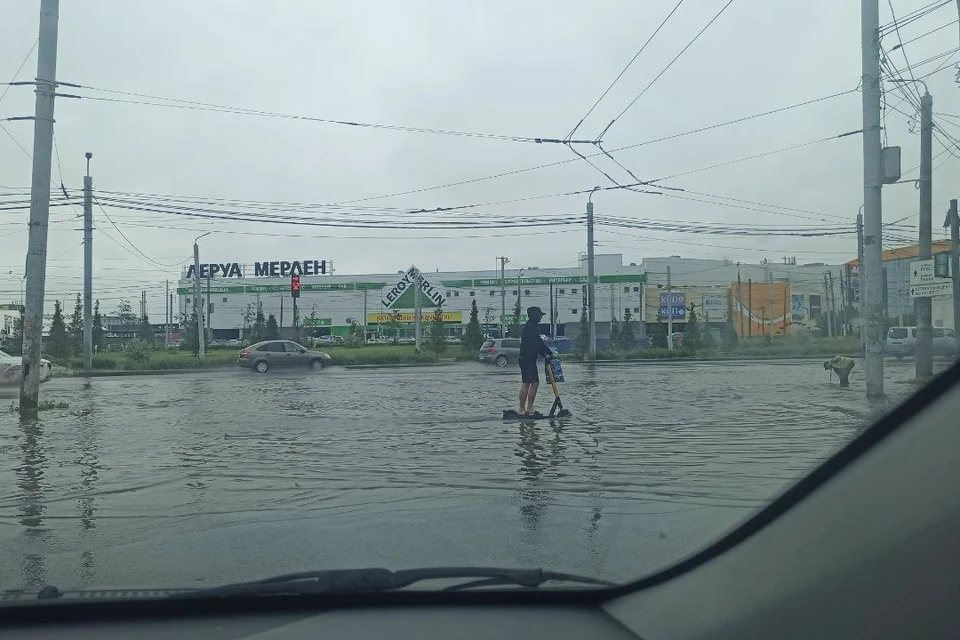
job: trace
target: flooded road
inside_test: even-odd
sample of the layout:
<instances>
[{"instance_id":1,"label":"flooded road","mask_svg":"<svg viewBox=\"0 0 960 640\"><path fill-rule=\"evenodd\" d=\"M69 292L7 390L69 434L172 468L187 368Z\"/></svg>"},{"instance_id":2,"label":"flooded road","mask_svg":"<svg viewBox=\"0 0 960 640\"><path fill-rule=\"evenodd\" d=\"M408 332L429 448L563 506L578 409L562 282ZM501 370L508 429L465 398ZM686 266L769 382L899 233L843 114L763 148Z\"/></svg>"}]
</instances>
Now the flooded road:
<instances>
[{"instance_id":1,"label":"flooded road","mask_svg":"<svg viewBox=\"0 0 960 640\"><path fill-rule=\"evenodd\" d=\"M70 408L43 411L39 422L21 424L9 407L16 390L0 391L0 588L208 585L306 569L380 566L390 568L449 565L546 567L621 580L633 579L689 554L750 514L824 457L857 434L874 408L865 401L862 363L852 372L850 389L841 390L817 360L793 362L566 365L562 396L574 418L560 423L503 423L501 410L515 407L519 372L469 363L441 367L287 372L262 376L238 370L157 376L55 379L42 386L42 399L67 402ZM887 393L901 398L910 392L913 362L887 362ZM542 385L537 406L545 413L553 399L548 386Z\"/></svg>"}]
</instances>

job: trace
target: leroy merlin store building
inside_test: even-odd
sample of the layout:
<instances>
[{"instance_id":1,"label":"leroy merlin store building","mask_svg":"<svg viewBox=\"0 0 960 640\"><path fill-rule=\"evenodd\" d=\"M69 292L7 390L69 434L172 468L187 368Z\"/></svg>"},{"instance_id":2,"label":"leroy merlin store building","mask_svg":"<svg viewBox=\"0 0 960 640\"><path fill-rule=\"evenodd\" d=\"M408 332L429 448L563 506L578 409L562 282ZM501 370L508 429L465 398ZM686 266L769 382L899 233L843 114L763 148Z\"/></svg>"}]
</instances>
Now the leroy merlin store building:
<instances>
[{"instance_id":1,"label":"leroy merlin store building","mask_svg":"<svg viewBox=\"0 0 960 640\"><path fill-rule=\"evenodd\" d=\"M200 287L202 303L209 301L206 323L212 340L243 339L246 314L260 305L265 316L273 314L280 324L283 338L295 337L290 272L300 274L301 290L296 309L300 336L347 335L351 318L366 326L367 338L389 335L392 318L398 317L401 338L413 336L414 292L407 274L411 265L398 265L397 272L355 275L323 275L323 261L277 262L246 265L238 263L200 265ZM439 302L442 307L446 333L451 336L461 335L470 317L472 301L476 301L484 333L499 335L502 308L507 309L503 324L509 324L518 297L523 309L537 305L545 311L544 333L548 333L550 309L554 309L557 335L575 336L585 302L586 262L582 258L577 268L505 268L503 278L498 270L456 272L422 271L425 282L419 299L424 323L428 322ZM595 260L598 336L608 332L610 317L622 318L627 307L638 317L643 306L643 269L635 264L624 265L621 254L596 255ZM180 314L193 312L194 279L192 267L184 272L176 290ZM272 270L267 265L279 265Z\"/></svg>"}]
</instances>

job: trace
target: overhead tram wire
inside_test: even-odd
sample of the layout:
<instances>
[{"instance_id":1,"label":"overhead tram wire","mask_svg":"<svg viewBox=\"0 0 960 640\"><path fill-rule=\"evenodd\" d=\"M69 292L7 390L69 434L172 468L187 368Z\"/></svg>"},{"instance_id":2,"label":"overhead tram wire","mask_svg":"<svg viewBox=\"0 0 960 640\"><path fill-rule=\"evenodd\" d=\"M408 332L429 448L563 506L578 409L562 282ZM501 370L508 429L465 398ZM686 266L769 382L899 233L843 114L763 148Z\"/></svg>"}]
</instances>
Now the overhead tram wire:
<instances>
[{"instance_id":1,"label":"overhead tram wire","mask_svg":"<svg viewBox=\"0 0 960 640\"><path fill-rule=\"evenodd\" d=\"M897 45L891 49L891 52L917 41L942 30L958 24L959 20L954 20L950 22L923 33Z\"/></svg>"},{"instance_id":2,"label":"overhead tram wire","mask_svg":"<svg viewBox=\"0 0 960 640\"><path fill-rule=\"evenodd\" d=\"M601 94L576 125L565 138L565 140L570 140L579 128L592 113L604 98L613 88L643 52L679 8L683 4L684 0L679 0L673 8L661 22L627 64Z\"/></svg>"},{"instance_id":3,"label":"overhead tram wire","mask_svg":"<svg viewBox=\"0 0 960 640\"><path fill-rule=\"evenodd\" d=\"M717 129L819 103L858 92L859 85L854 88L806 100L781 107L685 131L616 148L611 152L619 152ZM539 165L454 182L379 195L332 202L327 205L342 205L386 199L451 188L513 176L577 162L580 158L569 158ZM599 153L587 154L587 157L596 157L604 154Z\"/></svg>"},{"instance_id":4,"label":"overhead tram wire","mask_svg":"<svg viewBox=\"0 0 960 640\"><path fill-rule=\"evenodd\" d=\"M131 97L139 100L90 96L82 96L82 99L110 103L115 103L229 114L311 122L357 128L367 128L412 133L465 137L523 143L546 144L592 143L592 141L582 141L536 136L520 136L436 128L407 126L319 117L253 109L125 91L101 88L87 85L76 85L80 88L92 91Z\"/></svg>"},{"instance_id":5,"label":"overhead tram wire","mask_svg":"<svg viewBox=\"0 0 960 640\"><path fill-rule=\"evenodd\" d=\"M728 0L726 3L714 16L687 44L644 88L596 137L595 141L599 141L619 119L670 69L673 65L703 34L726 10L735 0Z\"/></svg>"},{"instance_id":6,"label":"overhead tram wire","mask_svg":"<svg viewBox=\"0 0 960 640\"><path fill-rule=\"evenodd\" d=\"M954 0L938 0L925 6L908 13L899 19L895 19L891 22L880 26L879 31L881 36L889 34L893 30L900 27L904 27L930 14L939 9L949 5L954 4Z\"/></svg>"},{"instance_id":7,"label":"overhead tram wire","mask_svg":"<svg viewBox=\"0 0 960 640\"><path fill-rule=\"evenodd\" d=\"M165 265L154 260L148 256L133 243L114 222L98 199L94 196L93 200L108 221L112 226L129 245L133 249L134 255L146 263L153 265L161 269L166 269L173 268L177 265ZM101 230L99 231L105 235L113 241L119 246L124 247L120 243Z\"/></svg>"}]
</instances>

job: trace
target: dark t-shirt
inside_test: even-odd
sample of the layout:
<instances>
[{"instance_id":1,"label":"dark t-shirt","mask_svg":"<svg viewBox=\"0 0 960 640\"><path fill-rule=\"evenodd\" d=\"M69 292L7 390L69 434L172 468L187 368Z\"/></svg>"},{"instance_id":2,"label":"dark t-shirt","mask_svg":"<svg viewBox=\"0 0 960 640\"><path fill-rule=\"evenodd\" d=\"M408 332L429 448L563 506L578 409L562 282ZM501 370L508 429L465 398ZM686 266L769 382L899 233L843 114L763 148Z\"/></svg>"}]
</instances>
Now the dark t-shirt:
<instances>
[{"instance_id":1,"label":"dark t-shirt","mask_svg":"<svg viewBox=\"0 0 960 640\"><path fill-rule=\"evenodd\" d=\"M523 325L519 357L525 361L536 361L537 355L551 355L552 351L549 348L543 341L539 333L539 323L529 320Z\"/></svg>"}]
</instances>

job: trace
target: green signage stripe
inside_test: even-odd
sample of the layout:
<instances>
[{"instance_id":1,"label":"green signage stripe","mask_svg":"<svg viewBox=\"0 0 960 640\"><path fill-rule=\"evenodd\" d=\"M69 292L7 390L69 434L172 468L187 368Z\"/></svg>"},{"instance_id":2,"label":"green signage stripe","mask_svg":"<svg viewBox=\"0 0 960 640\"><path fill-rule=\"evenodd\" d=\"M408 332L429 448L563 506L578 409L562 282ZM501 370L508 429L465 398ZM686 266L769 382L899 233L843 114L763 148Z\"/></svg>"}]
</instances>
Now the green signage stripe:
<instances>
[{"instance_id":1,"label":"green signage stripe","mask_svg":"<svg viewBox=\"0 0 960 640\"><path fill-rule=\"evenodd\" d=\"M318 291L382 290L388 284L381 282L349 282L347 283L333 283L303 284L302 291ZM210 288L210 293L242 293L289 292L289 284L272 285L219 286ZM586 284L587 276L558 277L524 277L519 280L522 285L557 285ZM489 279L441 280L441 286L449 288L469 289L487 287L498 287L502 284L499 278ZM647 280L643 274L621 274L617 275L597 275L597 283L643 283ZM178 295L188 295L194 290L190 287L179 287L176 291ZM517 278L505 278L503 282L505 286L517 286ZM201 293L207 292L205 286L201 285ZM423 302L426 307L427 296L423 295Z\"/></svg>"},{"instance_id":2,"label":"green signage stripe","mask_svg":"<svg viewBox=\"0 0 960 640\"><path fill-rule=\"evenodd\" d=\"M386 286L383 282L357 282L355 283L332 283L302 284L301 291L340 291L363 290L379 290ZM219 286L210 288L210 293L241 293L274 292L288 292L290 288L288 283L279 285L261 285ZM193 293L193 287L180 287L175 291L180 295ZM201 294L206 292L206 288L202 283Z\"/></svg>"},{"instance_id":3,"label":"green signage stripe","mask_svg":"<svg viewBox=\"0 0 960 640\"><path fill-rule=\"evenodd\" d=\"M498 278L490 279L458 280L444 280L440 282L444 287L455 288L499 287L502 283L506 286L517 286L517 277L508 277L502 281ZM553 276L551 277L520 277L520 285L532 285L587 284L587 276ZM597 275L597 283L645 283L645 276L641 274L619 274L617 275Z\"/></svg>"}]
</instances>

